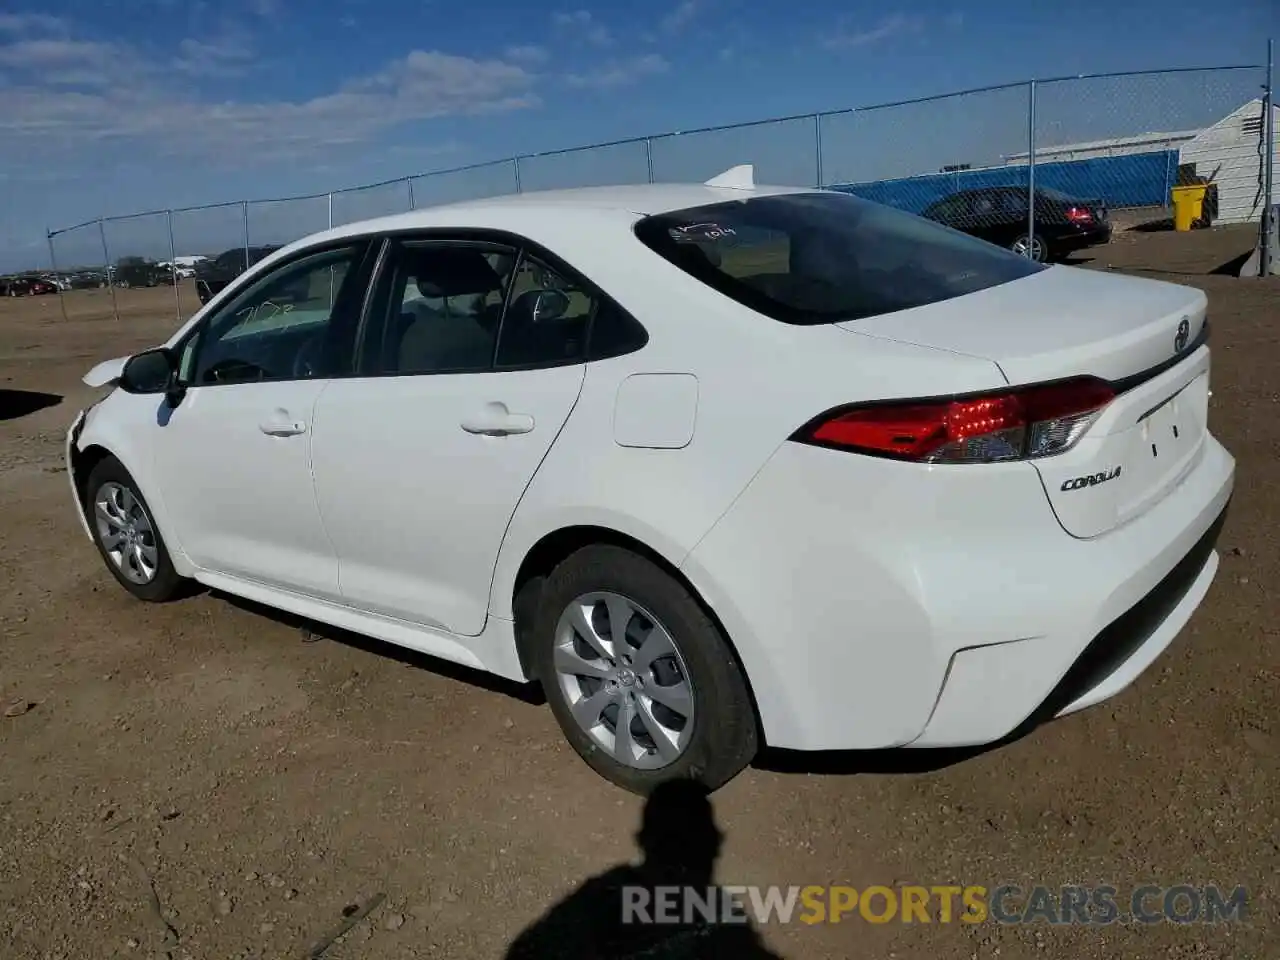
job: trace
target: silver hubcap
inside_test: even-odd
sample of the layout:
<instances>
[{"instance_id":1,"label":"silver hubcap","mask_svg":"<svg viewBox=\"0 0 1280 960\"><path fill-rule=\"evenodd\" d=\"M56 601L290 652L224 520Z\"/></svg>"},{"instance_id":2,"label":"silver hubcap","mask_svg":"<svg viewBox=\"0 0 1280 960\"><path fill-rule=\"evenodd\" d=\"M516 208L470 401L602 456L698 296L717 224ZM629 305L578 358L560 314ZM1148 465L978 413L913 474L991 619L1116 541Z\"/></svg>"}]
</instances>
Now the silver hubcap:
<instances>
[{"instance_id":1,"label":"silver hubcap","mask_svg":"<svg viewBox=\"0 0 1280 960\"><path fill-rule=\"evenodd\" d=\"M1029 245L1026 237L1022 237L1015 241L1012 251L1021 256L1029 256L1033 259L1038 261L1042 259L1043 255L1043 248L1042 241L1038 238L1032 238Z\"/></svg>"},{"instance_id":2,"label":"silver hubcap","mask_svg":"<svg viewBox=\"0 0 1280 960\"><path fill-rule=\"evenodd\" d=\"M98 538L104 550L112 562L130 582L141 585L149 583L156 575L158 564L158 551L153 527L140 501L126 486L113 482L102 484L96 495L94 515Z\"/></svg>"},{"instance_id":3,"label":"silver hubcap","mask_svg":"<svg viewBox=\"0 0 1280 960\"><path fill-rule=\"evenodd\" d=\"M599 592L579 596L563 612L556 627L554 661L558 683L576 722L600 747L625 766L641 769L657 769L671 764L685 751L693 731L694 694L683 659L670 633L653 616L631 600L615 593Z\"/></svg>"}]
</instances>

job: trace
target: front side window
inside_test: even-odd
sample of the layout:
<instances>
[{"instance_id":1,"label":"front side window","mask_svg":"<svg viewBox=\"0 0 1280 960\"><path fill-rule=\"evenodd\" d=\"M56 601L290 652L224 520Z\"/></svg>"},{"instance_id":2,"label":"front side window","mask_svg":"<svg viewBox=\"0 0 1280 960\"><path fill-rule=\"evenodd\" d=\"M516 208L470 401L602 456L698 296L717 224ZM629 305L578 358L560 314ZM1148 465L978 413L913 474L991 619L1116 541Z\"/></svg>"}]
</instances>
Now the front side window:
<instances>
[{"instance_id":1,"label":"front side window","mask_svg":"<svg viewBox=\"0 0 1280 960\"><path fill-rule=\"evenodd\" d=\"M1026 277L1044 267L1004 249L920 217L847 194L821 192L767 196L715 204L646 217L636 225L636 235L652 251L728 297L760 313L783 322L805 325L855 320L941 302Z\"/></svg>"},{"instance_id":2,"label":"front side window","mask_svg":"<svg viewBox=\"0 0 1280 960\"><path fill-rule=\"evenodd\" d=\"M350 348L342 345L348 339L337 327L343 318L338 316L345 281L353 270L364 247L352 246L311 255L282 266L258 280L210 319L184 347L180 372L182 381L192 386L311 378L341 374L350 360Z\"/></svg>"}]
</instances>

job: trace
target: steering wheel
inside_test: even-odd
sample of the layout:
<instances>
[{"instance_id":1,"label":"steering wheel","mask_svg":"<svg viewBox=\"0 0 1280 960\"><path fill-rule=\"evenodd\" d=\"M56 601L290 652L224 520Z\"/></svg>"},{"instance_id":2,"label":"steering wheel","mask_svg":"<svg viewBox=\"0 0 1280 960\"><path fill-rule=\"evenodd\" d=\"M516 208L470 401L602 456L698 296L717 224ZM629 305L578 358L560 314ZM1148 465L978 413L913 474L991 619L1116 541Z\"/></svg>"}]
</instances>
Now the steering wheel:
<instances>
[{"instance_id":1,"label":"steering wheel","mask_svg":"<svg viewBox=\"0 0 1280 960\"><path fill-rule=\"evenodd\" d=\"M324 340L324 333L315 333L300 345L292 366L292 375L294 379L306 379L316 376L319 370Z\"/></svg>"}]
</instances>

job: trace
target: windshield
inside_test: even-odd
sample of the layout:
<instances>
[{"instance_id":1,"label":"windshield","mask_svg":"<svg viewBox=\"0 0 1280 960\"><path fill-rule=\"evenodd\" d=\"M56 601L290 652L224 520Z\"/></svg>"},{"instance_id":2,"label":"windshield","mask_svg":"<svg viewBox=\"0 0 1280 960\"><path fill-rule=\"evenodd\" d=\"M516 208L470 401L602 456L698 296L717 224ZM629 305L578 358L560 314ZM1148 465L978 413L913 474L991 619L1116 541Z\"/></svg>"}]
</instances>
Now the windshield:
<instances>
[{"instance_id":1,"label":"windshield","mask_svg":"<svg viewBox=\"0 0 1280 960\"><path fill-rule=\"evenodd\" d=\"M819 192L758 197L704 206L647 217L636 225L636 235L646 246L686 272L738 302L779 321L796 324L817 324L860 319L944 301L1026 277L1044 267L1002 248L916 216L844 193Z\"/></svg>"}]
</instances>

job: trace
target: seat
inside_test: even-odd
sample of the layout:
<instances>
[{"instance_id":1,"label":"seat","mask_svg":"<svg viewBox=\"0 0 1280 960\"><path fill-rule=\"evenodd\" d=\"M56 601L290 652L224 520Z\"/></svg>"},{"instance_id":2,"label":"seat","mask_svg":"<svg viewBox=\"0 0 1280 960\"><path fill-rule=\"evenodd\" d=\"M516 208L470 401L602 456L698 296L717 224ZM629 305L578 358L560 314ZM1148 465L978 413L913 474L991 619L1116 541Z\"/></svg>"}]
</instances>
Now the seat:
<instances>
[{"instance_id":1,"label":"seat","mask_svg":"<svg viewBox=\"0 0 1280 960\"><path fill-rule=\"evenodd\" d=\"M429 372L439 370L484 368L490 366L501 309L501 304L483 305L483 299L502 290L503 280L479 249L433 247L406 251L400 270L408 285L411 281L424 300L443 301L443 309L416 300L399 312L388 337L384 368L399 372ZM474 306L456 302L464 299L482 301Z\"/></svg>"}]
</instances>

